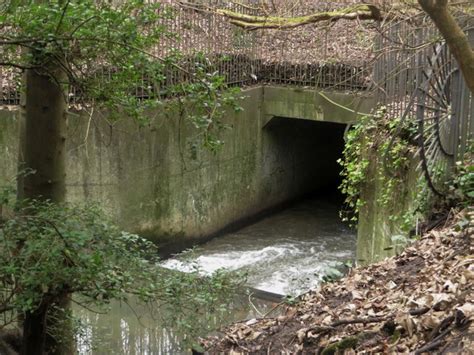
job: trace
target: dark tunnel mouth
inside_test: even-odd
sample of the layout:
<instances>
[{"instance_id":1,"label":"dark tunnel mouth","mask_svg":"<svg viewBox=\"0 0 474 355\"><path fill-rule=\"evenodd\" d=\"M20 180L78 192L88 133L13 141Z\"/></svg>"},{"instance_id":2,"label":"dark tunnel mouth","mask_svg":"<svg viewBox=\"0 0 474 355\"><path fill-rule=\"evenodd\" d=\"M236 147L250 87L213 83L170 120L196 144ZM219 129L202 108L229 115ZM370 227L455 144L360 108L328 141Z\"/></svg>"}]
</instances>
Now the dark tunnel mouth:
<instances>
[{"instance_id":1,"label":"dark tunnel mouth","mask_svg":"<svg viewBox=\"0 0 474 355\"><path fill-rule=\"evenodd\" d=\"M283 169L291 167L293 175L291 182L294 195L300 199L321 196L333 196L343 200L338 188L342 182L341 172L342 168L337 161L342 158L345 144L344 136L348 125L340 123L281 117L273 117L263 129L264 133L268 140L269 149L276 149Z\"/></svg>"}]
</instances>

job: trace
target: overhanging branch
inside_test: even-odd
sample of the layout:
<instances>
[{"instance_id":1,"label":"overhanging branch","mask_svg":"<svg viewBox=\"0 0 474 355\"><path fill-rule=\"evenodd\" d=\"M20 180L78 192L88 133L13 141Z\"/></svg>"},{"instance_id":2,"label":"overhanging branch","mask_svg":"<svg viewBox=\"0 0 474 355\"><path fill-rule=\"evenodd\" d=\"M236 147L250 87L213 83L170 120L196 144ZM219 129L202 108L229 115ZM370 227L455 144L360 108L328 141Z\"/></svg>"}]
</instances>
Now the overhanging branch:
<instances>
[{"instance_id":1,"label":"overhanging branch","mask_svg":"<svg viewBox=\"0 0 474 355\"><path fill-rule=\"evenodd\" d=\"M313 23L324 21L335 21L343 19L355 20L355 19L380 21L382 18L381 13L376 6L368 5L357 5L334 11L320 12L305 16L288 18L289 17L265 16L254 16L237 13L229 10L217 9L215 12L230 19L230 23L248 30L265 29L284 29L293 28Z\"/></svg>"},{"instance_id":2,"label":"overhanging branch","mask_svg":"<svg viewBox=\"0 0 474 355\"><path fill-rule=\"evenodd\" d=\"M22 70L30 69L34 69L36 67L30 66L28 66L16 63L10 62L1 62L0 60L0 67L4 66L7 67L11 67L16 68Z\"/></svg>"},{"instance_id":3,"label":"overhanging branch","mask_svg":"<svg viewBox=\"0 0 474 355\"><path fill-rule=\"evenodd\" d=\"M338 10L319 12L304 16L296 17L262 16L257 16L249 15L225 9L214 9L184 2L179 3L184 7L191 8L197 11L206 12L213 12L228 18L229 22L246 30L269 29L286 29L293 28L313 23L324 21L335 21L343 19L354 20L356 19L381 21L383 17L379 8L373 5L361 4L349 6Z\"/></svg>"}]
</instances>

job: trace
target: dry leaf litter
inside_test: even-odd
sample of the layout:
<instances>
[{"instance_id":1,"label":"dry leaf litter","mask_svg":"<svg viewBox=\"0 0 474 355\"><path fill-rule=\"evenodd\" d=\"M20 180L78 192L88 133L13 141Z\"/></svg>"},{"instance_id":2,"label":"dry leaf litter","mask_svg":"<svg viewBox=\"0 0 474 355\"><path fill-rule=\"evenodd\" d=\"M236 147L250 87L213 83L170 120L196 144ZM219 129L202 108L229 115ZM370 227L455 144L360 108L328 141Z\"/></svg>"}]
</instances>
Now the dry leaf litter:
<instances>
[{"instance_id":1,"label":"dry leaf litter","mask_svg":"<svg viewBox=\"0 0 474 355\"><path fill-rule=\"evenodd\" d=\"M267 354L274 353L311 353L334 354L375 353L441 353L474 354L474 255L474 209L469 212L465 210L452 216L445 227L428 232L419 240L412 244L400 255L369 266L352 269L346 277L336 282L323 284L321 288L306 294L295 307L280 305L286 308L284 315L250 320L233 324L224 329L222 335L203 339L202 344L209 353L228 353L232 354L253 353ZM461 220L466 226L460 228Z\"/></svg>"}]
</instances>

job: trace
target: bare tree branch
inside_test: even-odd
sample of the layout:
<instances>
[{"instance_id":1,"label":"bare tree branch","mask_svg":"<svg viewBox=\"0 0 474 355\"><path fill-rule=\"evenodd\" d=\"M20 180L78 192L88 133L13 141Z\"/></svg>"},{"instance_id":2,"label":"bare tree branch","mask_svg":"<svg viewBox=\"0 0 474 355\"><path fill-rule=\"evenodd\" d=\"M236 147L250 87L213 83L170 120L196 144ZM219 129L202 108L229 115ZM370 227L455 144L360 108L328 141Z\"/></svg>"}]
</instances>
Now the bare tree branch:
<instances>
[{"instance_id":1,"label":"bare tree branch","mask_svg":"<svg viewBox=\"0 0 474 355\"><path fill-rule=\"evenodd\" d=\"M320 12L304 16L298 17L261 16L256 16L248 15L224 9L215 9L214 12L230 19L230 23L248 30L265 29L275 29L273 28L284 29L293 28L313 23L325 21L335 21L343 19L355 20L354 19L381 21L382 15L378 7L371 5L360 4L333 11ZM195 7L196 10L201 11L201 8Z\"/></svg>"},{"instance_id":2,"label":"bare tree branch","mask_svg":"<svg viewBox=\"0 0 474 355\"><path fill-rule=\"evenodd\" d=\"M444 38L451 52L458 63L467 85L472 93L474 93L474 52L466 35L457 22L449 10L449 0L417 0L423 9L430 17Z\"/></svg>"},{"instance_id":3,"label":"bare tree branch","mask_svg":"<svg viewBox=\"0 0 474 355\"><path fill-rule=\"evenodd\" d=\"M30 69L34 69L34 67L32 66L21 65L21 64L9 62L0 62L0 67L4 66L8 67L11 67L23 70Z\"/></svg>"}]
</instances>

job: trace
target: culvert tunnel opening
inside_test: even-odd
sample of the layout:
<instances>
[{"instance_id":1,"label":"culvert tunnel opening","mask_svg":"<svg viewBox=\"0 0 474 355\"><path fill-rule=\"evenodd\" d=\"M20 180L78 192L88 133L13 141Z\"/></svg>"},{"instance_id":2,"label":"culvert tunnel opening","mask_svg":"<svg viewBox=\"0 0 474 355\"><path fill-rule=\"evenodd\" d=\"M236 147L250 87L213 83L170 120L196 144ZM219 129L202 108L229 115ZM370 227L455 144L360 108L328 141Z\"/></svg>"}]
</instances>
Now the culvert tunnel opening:
<instances>
[{"instance_id":1,"label":"culvert tunnel opening","mask_svg":"<svg viewBox=\"0 0 474 355\"><path fill-rule=\"evenodd\" d=\"M273 117L262 129L260 150L257 154L259 163L254 178L260 185L256 198L262 201L262 209L248 218L238 221L195 249L191 261L175 257L167 260L164 265L169 268L185 272L190 270L188 262L192 262L205 274L211 274L221 268L248 273L246 286L250 287L254 296L275 301L286 295L299 295L316 286L329 272L333 272L348 260L354 260L356 242L354 230L343 224L339 217L342 200L338 190L341 168L337 161L343 155L346 124L281 117Z\"/></svg>"},{"instance_id":2,"label":"culvert tunnel opening","mask_svg":"<svg viewBox=\"0 0 474 355\"><path fill-rule=\"evenodd\" d=\"M355 234L353 229L343 224L339 217L340 203L338 188L340 181L340 167L337 161L342 155L344 147L344 134L346 125L337 123L275 117L263 128L262 141L262 164L260 171L263 175L263 183L269 187L265 198L275 206L280 206L250 224L224 234L195 249L195 253L192 261L204 274L209 274L221 268L245 272L248 276L246 286L250 287L253 297L278 302L286 295L297 296L317 286L326 276L343 270L342 265L355 257ZM166 260L165 267L186 272L189 268L188 261L178 258Z\"/></svg>"},{"instance_id":3,"label":"culvert tunnel opening","mask_svg":"<svg viewBox=\"0 0 474 355\"><path fill-rule=\"evenodd\" d=\"M311 198L328 197L339 200L343 200L338 188L341 182L341 167L337 160L342 157L344 146L344 133L347 126L341 123L317 121L280 117L273 117L264 128L264 139L268 140L263 146L267 148L264 154L264 168L267 179L272 179L279 192L274 191L276 196L284 200L298 200Z\"/></svg>"}]
</instances>

